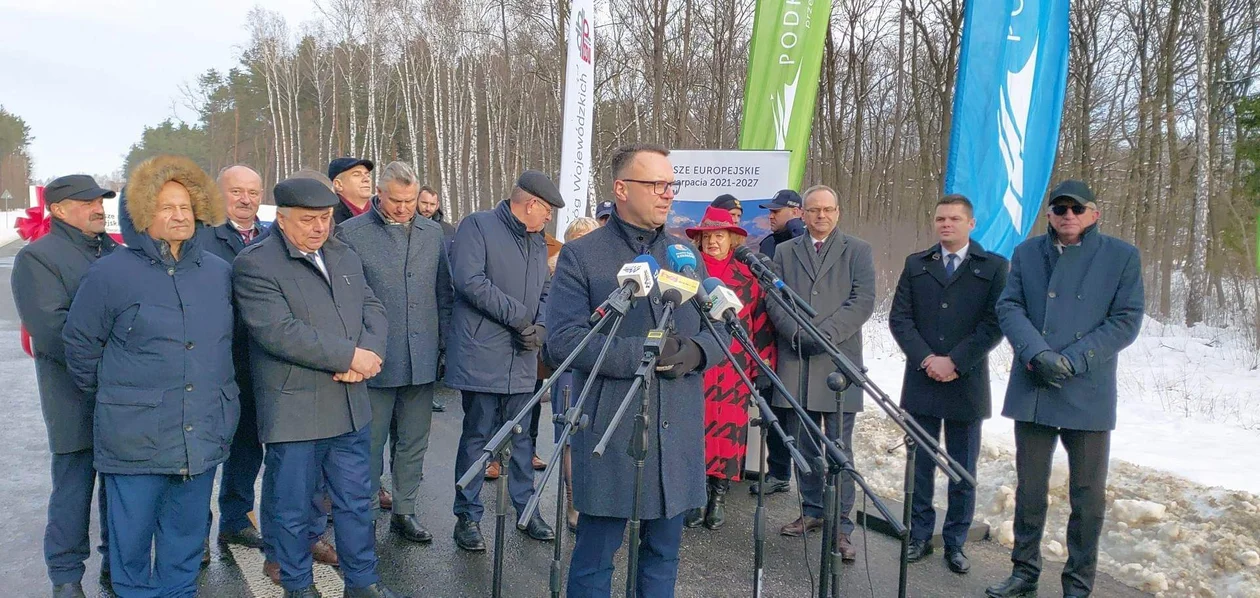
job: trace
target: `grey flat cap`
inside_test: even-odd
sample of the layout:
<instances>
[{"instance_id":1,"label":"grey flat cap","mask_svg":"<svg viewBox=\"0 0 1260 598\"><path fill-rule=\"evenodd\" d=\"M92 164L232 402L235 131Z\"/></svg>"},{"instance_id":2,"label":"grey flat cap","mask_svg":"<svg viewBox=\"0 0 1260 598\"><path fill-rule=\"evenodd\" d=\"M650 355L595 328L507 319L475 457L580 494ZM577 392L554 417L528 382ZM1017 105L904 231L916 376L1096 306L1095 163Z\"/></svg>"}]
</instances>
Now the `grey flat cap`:
<instances>
[{"instance_id":1,"label":"grey flat cap","mask_svg":"<svg viewBox=\"0 0 1260 598\"><path fill-rule=\"evenodd\" d=\"M321 182L314 179L304 178L291 178L280 182L274 187L274 198L277 207L294 207L312 209L321 209L333 207L342 201L337 195Z\"/></svg>"},{"instance_id":2,"label":"grey flat cap","mask_svg":"<svg viewBox=\"0 0 1260 598\"><path fill-rule=\"evenodd\" d=\"M517 180L516 186L528 193L537 197L556 208L565 208L565 203L557 187L547 175L535 170L525 170Z\"/></svg>"}]
</instances>

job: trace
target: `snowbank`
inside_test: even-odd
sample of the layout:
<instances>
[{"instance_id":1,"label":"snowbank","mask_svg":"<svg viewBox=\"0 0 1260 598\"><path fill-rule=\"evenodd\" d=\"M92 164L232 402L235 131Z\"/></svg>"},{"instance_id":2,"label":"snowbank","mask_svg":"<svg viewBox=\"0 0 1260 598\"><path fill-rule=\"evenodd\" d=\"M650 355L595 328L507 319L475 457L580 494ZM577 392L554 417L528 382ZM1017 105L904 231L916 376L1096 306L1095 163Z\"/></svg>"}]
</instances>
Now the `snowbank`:
<instances>
[{"instance_id":1,"label":"snowbank","mask_svg":"<svg viewBox=\"0 0 1260 598\"><path fill-rule=\"evenodd\" d=\"M1256 369L1257 355L1229 331L1205 327L1189 328L1162 325L1148 318L1139 341L1121 355L1119 373L1119 424L1112 437L1107 517L1100 549L1100 569L1128 584L1160 596L1260 598L1260 432L1260 374ZM985 423L983 447L978 468L977 518L990 524L996 542L1011 546L1015 486L1013 423L999 416L1011 360L1009 346L1004 343L991 356L995 417ZM855 432L856 466L878 492L886 496L901 496L905 453L900 430L869 401ZM871 379L895 400L899 397L904 359L887 329L886 320L876 318L863 330ZM1043 553L1050 560L1065 561L1068 508L1066 456L1060 448L1056 455ZM944 476L937 476L936 502L943 507L946 494Z\"/></svg>"},{"instance_id":2,"label":"snowbank","mask_svg":"<svg viewBox=\"0 0 1260 598\"><path fill-rule=\"evenodd\" d=\"M13 210L8 212L0 211L0 247L18 239L18 235L15 227L16 217L24 215L24 210Z\"/></svg>"}]
</instances>

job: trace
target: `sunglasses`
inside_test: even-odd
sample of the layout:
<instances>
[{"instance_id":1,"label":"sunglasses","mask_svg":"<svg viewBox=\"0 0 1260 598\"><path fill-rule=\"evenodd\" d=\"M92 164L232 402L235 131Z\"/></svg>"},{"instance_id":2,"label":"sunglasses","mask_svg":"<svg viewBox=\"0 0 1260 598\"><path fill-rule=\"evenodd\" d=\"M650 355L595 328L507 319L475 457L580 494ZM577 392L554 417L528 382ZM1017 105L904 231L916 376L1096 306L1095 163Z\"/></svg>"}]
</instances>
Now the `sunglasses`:
<instances>
[{"instance_id":1,"label":"sunglasses","mask_svg":"<svg viewBox=\"0 0 1260 598\"><path fill-rule=\"evenodd\" d=\"M1052 206L1051 210L1054 215L1059 216L1064 216L1070 209L1073 214L1078 216L1084 214L1087 208L1083 205L1079 204L1075 204L1067 205L1061 204L1059 205Z\"/></svg>"}]
</instances>

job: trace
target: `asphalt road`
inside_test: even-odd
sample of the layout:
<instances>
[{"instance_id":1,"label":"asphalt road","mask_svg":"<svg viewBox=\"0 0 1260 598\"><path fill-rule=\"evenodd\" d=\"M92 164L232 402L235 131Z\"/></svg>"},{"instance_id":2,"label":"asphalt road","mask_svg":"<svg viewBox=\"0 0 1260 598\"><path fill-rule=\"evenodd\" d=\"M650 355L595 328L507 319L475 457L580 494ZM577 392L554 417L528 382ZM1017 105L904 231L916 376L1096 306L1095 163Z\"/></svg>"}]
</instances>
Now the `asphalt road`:
<instances>
[{"instance_id":1,"label":"asphalt road","mask_svg":"<svg viewBox=\"0 0 1260 598\"><path fill-rule=\"evenodd\" d=\"M6 414L0 421L0 548L0 595L17 598L50 595L42 554L50 462L31 360L19 349L17 320L9 288L12 259L20 243L0 247L0 378L3 382ZM452 540L453 463L460 430L459 400L455 392L441 392L449 411L434 416L421 499L421 518L437 538L430 546L414 545L393 537L384 518L378 526L379 572L389 585L418 597L490 596L493 553L469 554L456 549ZM677 594L681 597L751 596L753 559L752 520L755 498L747 493L747 483L738 483L728 498L728 524L719 531L688 530L684 536ZM777 528L795 518L799 506L795 494L782 494L767 498L765 596L809 597L817 577L819 542L777 536ZM995 543L984 541L967 546L973 570L963 577L950 573L938 555L910 567L909 596L941 598L984 596L984 588L1009 574L1009 552ZM860 551L857 563L842 567L841 596L896 597L899 545L886 536L859 533L853 538ZM261 576L261 558L255 551L214 546L213 560L200 579L200 597L253 598L279 595L279 589ZM548 596L548 576L553 546L533 541L510 527L507 534L504 596ZM1094 596L1126 598L1146 595L1100 575ZM483 499L488 505L482 531L492 545L495 481L484 486ZM1050 563L1043 576L1041 596L1060 596L1059 565ZM325 596L340 596L340 585L333 570L325 567L316 572ZM84 584L90 596L102 595L97 583L100 559L96 554L88 561ZM549 520L554 513L555 488L550 487L544 492L543 513ZM551 427L544 424L540 441L544 459L550 449ZM625 554L623 549L613 592L624 585ZM574 536L563 533L565 567Z\"/></svg>"}]
</instances>

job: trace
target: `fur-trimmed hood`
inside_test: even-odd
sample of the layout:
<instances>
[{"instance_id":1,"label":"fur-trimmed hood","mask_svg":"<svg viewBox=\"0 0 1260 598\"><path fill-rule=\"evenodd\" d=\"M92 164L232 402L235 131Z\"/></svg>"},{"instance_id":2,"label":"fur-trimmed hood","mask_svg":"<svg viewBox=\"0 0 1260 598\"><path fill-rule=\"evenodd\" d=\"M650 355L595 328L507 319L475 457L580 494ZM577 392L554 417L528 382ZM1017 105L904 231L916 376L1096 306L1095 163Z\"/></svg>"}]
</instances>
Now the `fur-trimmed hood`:
<instances>
[{"instance_id":1,"label":"fur-trimmed hood","mask_svg":"<svg viewBox=\"0 0 1260 598\"><path fill-rule=\"evenodd\" d=\"M226 207L217 186L208 174L185 156L160 155L146 160L133 169L129 176L124 195L126 199L124 206L136 231L146 231L152 223L156 211L158 194L164 184L172 181L183 185L189 193L195 219L209 226L218 226L226 221Z\"/></svg>"}]
</instances>

